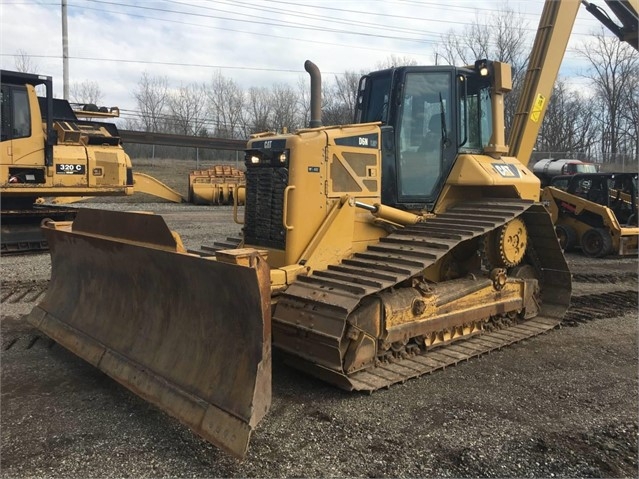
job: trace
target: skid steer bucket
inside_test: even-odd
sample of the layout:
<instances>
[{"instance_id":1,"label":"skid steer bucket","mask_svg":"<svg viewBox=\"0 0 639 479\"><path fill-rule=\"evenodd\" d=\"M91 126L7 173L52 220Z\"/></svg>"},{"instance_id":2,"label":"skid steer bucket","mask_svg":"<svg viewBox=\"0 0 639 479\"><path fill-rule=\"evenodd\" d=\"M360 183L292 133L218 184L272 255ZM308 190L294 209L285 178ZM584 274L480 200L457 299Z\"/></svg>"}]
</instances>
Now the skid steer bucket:
<instances>
[{"instance_id":1,"label":"skid steer bucket","mask_svg":"<svg viewBox=\"0 0 639 479\"><path fill-rule=\"evenodd\" d=\"M161 216L145 214L82 209L73 224L50 223L42 226L51 250L52 276L46 297L29 315L29 321L57 342L100 369L132 391L175 417L208 441L239 457L245 456L251 433L271 404L271 340L269 267L258 254L249 254L248 267L220 262L184 253Z\"/></svg>"}]
</instances>

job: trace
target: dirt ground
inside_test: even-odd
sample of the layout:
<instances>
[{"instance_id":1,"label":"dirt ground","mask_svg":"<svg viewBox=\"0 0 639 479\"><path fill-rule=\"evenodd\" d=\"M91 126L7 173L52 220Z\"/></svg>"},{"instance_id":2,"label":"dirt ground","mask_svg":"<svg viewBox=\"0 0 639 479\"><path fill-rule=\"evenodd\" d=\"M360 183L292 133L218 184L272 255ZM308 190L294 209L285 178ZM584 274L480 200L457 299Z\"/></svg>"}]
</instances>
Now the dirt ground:
<instances>
[{"instance_id":1,"label":"dirt ground","mask_svg":"<svg viewBox=\"0 0 639 479\"><path fill-rule=\"evenodd\" d=\"M0 257L2 271L0 459L1 477L244 477L343 476L366 477L638 477L639 407L637 301L637 259L589 260L576 253L567 257L574 274L572 320L561 328L463 364L370 394L347 393L287 367L276 353L273 368L273 404L268 415L254 433L246 460L237 461L195 436L188 429L133 394L96 369L35 332L21 319L43 296L50 270L48 254ZM93 206L152 210L164 215L170 227L180 232L189 248L238 232L229 207L201 207L156 203L145 196ZM141 171L158 176L184 193L183 164L171 166L149 162Z\"/></svg>"}]
</instances>

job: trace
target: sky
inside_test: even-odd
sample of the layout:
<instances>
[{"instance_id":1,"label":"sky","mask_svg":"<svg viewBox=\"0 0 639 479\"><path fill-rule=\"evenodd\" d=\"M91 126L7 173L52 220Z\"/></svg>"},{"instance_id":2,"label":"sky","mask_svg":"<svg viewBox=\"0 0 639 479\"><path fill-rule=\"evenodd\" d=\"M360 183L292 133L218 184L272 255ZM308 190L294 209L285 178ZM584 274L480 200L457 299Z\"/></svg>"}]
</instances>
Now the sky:
<instances>
[{"instance_id":1,"label":"sky","mask_svg":"<svg viewBox=\"0 0 639 479\"><path fill-rule=\"evenodd\" d=\"M523 17L531 46L543 5L543 0L241 0L112 0L68 0L67 15L69 63L69 83L95 82L99 84L104 106L117 106L124 110L136 110L133 93L143 73L167 77L169 85L176 88L193 82L207 83L217 71L246 88L284 83L294 85L309 78L303 67L304 60L311 59L329 80L347 71L373 71L391 55L410 58L423 65L435 64L435 47L450 30L460 33L471 24L509 8ZM63 86L62 35L62 1L0 0L0 65L2 69L15 70L17 54L26 55L35 72L53 76L55 97L62 97ZM588 66L575 49L593 33L600 30L600 23L582 8L578 16L560 74L578 87L585 80L580 76ZM605 0L592 0L604 8Z\"/></svg>"}]
</instances>

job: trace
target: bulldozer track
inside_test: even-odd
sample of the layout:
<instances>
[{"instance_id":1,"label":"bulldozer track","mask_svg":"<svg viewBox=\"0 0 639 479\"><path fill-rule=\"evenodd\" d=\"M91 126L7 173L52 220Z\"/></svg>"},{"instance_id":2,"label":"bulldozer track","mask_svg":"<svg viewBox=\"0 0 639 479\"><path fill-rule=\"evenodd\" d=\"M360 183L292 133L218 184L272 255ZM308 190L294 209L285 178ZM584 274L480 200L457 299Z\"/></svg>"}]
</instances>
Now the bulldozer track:
<instances>
[{"instance_id":1,"label":"bulldozer track","mask_svg":"<svg viewBox=\"0 0 639 479\"><path fill-rule=\"evenodd\" d=\"M559 325L567 304L561 304L561 293L570 282L568 270L546 269L543 265L565 264L562 253L557 246L553 229L550 236L546 235L548 217L543 208L528 201L496 199L485 199L456 206L433 219L394 232L366 250L323 271L317 271L308 277L300 277L279 298L273 318L274 343L286 352L304 358L293 365L346 389L372 391L444 368L542 333ZM432 265L458 244L481 236L523 214L528 224L531 259L550 292L541 301L545 304L539 316L508 328L487 333L440 348L398 358L387 364L383 362L358 372L347 375L341 371L341 359L337 354L344 324L363 298L396 286ZM316 344L323 344L322 350ZM294 323L287 318L294 318Z\"/></svg>"},{"instance_id":2,"label":"bulldozer track","mask_svg":"<svg viewBox=\"0 0 639 479\"><path fill-rule=\"evenodd\" d=\"M563 320L559 322L554 319L542 318L538 317L520 324L488 333L439 349L417 355L395 360L355 374L350 377L355 389L367 391L371 391L413 378L435 372L506 347L562 326L577 326L588 321L619 317L638 308L638 296L635 290L626 290L576 296L572 298L572 303Z\"/></svg>"},{"instance_id":3,"label":"bulldozer track","mask_svg":"<svg viewBox=\"0 0 639 479\"><path fill-rule=\"evenodd\" d=\"M357 390L374 390L413 378L444 369L483 355L548 331L558 326L558 321L553 318L536 317L521 324L491 332L431 351L384 364L379 365L372 369L359 372L349 377Z\"/></svg>"},{"instance_id":4,"label":"bulldozer track","mask_svg":"<svg viewBox=\"0 0 639 479\"><path fill-rule=\"evenodd\" d=\"M49 349L55 346L56 342L53 340L43 335L34 332L33 333L17 336L11 336L7 338L3 337L2 342L2 351L17 350L28 350L37 347L41 347Z\"/></svg>"},{"instance_id":5,"label":"bulldozer track","mask_svg":"<svg viewBox=\"0 0 639 479\"><path fill-rule=\"evenodd\" d=\"M3 210L2 215L3 219L0 249L1 253L14 255L27 254L36 254L48 251L49 246L40 229L40 225L45 219L56 221L72 221L76 216L78 209L73 207L54 205L44 205L25 210Z\"/></svg>"}]
</instances>

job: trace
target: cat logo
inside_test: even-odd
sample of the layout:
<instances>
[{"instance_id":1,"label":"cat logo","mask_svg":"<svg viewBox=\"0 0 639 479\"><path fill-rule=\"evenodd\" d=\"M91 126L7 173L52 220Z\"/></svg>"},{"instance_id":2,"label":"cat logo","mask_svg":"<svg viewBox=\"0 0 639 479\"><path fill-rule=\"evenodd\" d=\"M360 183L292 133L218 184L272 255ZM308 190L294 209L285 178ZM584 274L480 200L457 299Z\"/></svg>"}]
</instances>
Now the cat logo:
<instances>
[{"instance_id":1,"label":"cat logo","mask_svg":"<svg viewBox=\"0 0 639 479\"><path fill-rule=\"evenodd\" d=\"M492 165L495 171L501 176L507 178L518 178L520 177L518 169L515 165L507 164L493 163Z\"/></svg>"}]
</instances>

